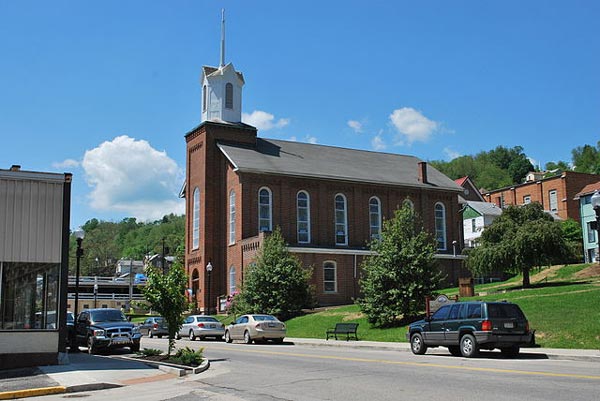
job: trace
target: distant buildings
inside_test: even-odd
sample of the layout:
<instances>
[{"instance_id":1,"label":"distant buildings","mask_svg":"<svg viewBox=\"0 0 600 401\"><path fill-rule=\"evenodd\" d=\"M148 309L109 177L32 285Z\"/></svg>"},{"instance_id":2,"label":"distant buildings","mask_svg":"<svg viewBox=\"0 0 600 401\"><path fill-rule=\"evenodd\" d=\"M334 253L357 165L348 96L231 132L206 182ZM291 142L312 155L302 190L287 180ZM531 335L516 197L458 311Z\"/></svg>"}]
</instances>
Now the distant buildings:
<instances>
[{"instance_id":1,"label":"distant buildings","mask_svg":"<svg viewBox=\"0 0 600 401\"><path fill-rule=\"evenodd\" d=\"M586 186L573 198L580 203L579 204L583 237L583 248L584 258L586 263L598 262L598 230L593 228L596 222L596 215L593 209L591 199L592 196L595 191L600 191L600 180Z\"/></svg>"}]
</instances>

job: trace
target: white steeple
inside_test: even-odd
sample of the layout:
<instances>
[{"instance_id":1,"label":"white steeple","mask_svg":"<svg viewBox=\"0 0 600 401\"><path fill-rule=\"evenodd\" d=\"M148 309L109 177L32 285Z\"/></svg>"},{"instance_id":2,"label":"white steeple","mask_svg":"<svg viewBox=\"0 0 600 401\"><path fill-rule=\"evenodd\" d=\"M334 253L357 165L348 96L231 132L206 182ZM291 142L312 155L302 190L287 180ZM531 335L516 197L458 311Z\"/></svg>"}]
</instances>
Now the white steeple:
<instances>
[{"instance_id":1,"label":"white steeple","mask_svg":"<svg viewBox=\"0 0 600 401\"><path fill-rule=\"evenodd\" d=\"M202 88L202 121L220 121L236 123L241 122L241 108L242 88L245 82L242 73L235 71L232 63L225 64L225 21L224 10L222 10L221 31L221 43L219 68L206 66L202 68L201 82Z\"/></svg>"}]
</instances>

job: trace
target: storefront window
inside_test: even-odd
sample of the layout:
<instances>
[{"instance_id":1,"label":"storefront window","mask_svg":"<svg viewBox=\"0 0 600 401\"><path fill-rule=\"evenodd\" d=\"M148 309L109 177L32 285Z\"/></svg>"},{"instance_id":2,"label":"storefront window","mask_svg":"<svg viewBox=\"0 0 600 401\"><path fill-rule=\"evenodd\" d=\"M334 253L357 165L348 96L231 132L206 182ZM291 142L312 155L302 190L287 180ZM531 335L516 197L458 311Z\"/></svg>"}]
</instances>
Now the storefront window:
<instances>
[{"instance_id":1,"label":"storefront window","mask_svg":"<svg viewBox=\"0 0 600 401\"><path fill-rule=\"evenodd\" d=\"M60 264L36 263L26 263L0 262L0 330L54 330L58 328L57 322L58 290Z\"/></svg>"}]
</instances>

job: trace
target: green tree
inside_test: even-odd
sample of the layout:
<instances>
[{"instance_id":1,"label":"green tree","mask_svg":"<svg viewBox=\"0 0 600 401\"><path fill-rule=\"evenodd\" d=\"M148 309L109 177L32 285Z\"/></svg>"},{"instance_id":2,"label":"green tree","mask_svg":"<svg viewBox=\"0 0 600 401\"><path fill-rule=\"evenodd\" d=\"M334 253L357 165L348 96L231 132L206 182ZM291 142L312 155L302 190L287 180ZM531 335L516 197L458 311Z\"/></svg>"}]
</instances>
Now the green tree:
<instances>
[{"instance_id":1,"label":"green tree","mask_svg":"<svg viewBox=\"0 0 600 401\"><path fill-rule=\"evenodd\" d=\"M441 275L435 264L436 243L432 236L424 230L421 222L408 202L406 200L400 209L396 210L393 218L384 222L380 240L372 241L370 248L373 254L365 258L361 266L363 275L360 281L362 296L358 302L361 309L367 316L370 323L376 326L387 327L397 324L397 318L415 316L423 310L425 297L431 294L440 283Z\"/></svg>"},{"instance_id":2,"label":"green tree","mask_svg":"<svg viewBox=\"0 0 600 401\"><path fill-rule=\"evenodd\" d=\"M495 219L493 223L484 230L480 238L479 245L469 252L468 265L475 274L484 274L495 268L500 268L507 272L515 274L522 273L523 277L523 287L530 287L530 272L532 268L539 267L560 261L569 256L569 247L563 235L560 224L554 221L552 217L544 211L539 203L535 202L521 206L510 206L503 211L502 215Z\"/></svg>"},{"instance_id":3,"label":"green tree","mask_svg":"<svg viewBox=\"0 0 600 401\"><path fill-rule=\"evenodd\" d=\"M582 245L583 233L582 228L580 223L573 219L569 218L561 223L561 227L563 235L570 249L571 257L568 261L574 263L583 260L583 249Z\"/></svg>"},{"instance_id":4,"label":"green tree","mask_svg":"<svg viewBox=\"0 0 600 401\"><path fill-rule=\"evenodd\" d=\"M572 159L574 166L574 170L578 172L588 173L595 174L600 174L600 140L595 147L587 144L582 147L578 147L572 150Z\"/></svg>"},{"instance_id":5,"label":"green tree","mask_svg":"<svg viewBox=\"0 0 600 401\"><path fill-rule=\"evenodd\" d=\"M167 321L169 335L168 340L168 355L170 355L175 345L175 337L182 324L182 316L189 306L185 294L185 289L187 281L187 276L178 258L177 262L173 264L166 274L163 274L162 270L150 266L147 271L148 280L146 285L143 289L144 295L152 310L156 311Z\"/></svg>"},{"instance_id":6,"label":"green tree","mask_svg":"<svg viewBox=\"0 0 600 401\"><path fill-rule=\"evenodd\" d=\"M313 291L309 283L312 273L312 269L304 268L298 258L289 253L279 227L272 234L266 237L258 253L256 263L248 269L241 292L236 296L234 309L235 313L266 313L275 315L284 320L296 315L304 308L313 306Z\"/></svg>"}]
</instances>

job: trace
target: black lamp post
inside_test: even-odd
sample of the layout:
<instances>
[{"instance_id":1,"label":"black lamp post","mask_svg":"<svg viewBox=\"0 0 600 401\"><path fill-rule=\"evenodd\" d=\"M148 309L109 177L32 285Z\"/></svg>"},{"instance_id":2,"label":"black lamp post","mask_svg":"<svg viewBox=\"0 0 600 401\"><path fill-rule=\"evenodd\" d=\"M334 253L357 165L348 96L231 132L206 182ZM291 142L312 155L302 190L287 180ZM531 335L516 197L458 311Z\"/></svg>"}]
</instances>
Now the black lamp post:
<instances>
[{"instance_id":1,"label":"black lamp post","mask_svg":"<svg viewBox=\"0 0 600 401\"><path fill-rule=\"evenodd\" d=\"M208 299L207 304L205 309L207 309L207 314L210 315L210 311L211 311L210 307L211 303L211 273L213 269L211 262L209 262L206 267L207 275L207 297Z\"/></svg>"},{"instance_id":2,"label":"black lamp post","mask_svg":"<svg viewBox=\"0 0 600 401\"><path fill-rule=\"evenodd\" d=\"M80 260L83 255L84 251L81 245L85 235L84 230L80 228L74 232L76 239L77 244L76 255L76 271L75 294L75 298L74 313L75 319L77 319L78 313L79 290L80 268Z\"/></svg>"},{"instance_id":3,"label":"black lamp post","mask_svg":"<svg viewBox=\"0 0 600 401\"><path fill-rule=\"evenodd\" d=\"M94 295L94 308L97 308L97 301L98 285L96 282L93 287Z\"/></svg>"},{"instance_id":4,"label":"black lamp post","mask_svg":"<svg viewBox=\"0 0 600 401\"><path fill-rule=\"evenodd\" d=\"M600 193L597 189L591 197L591 203L596 215L596 228L598 248L596 250L596 262L600 262Z\"/></svg>"}]
</instances>

